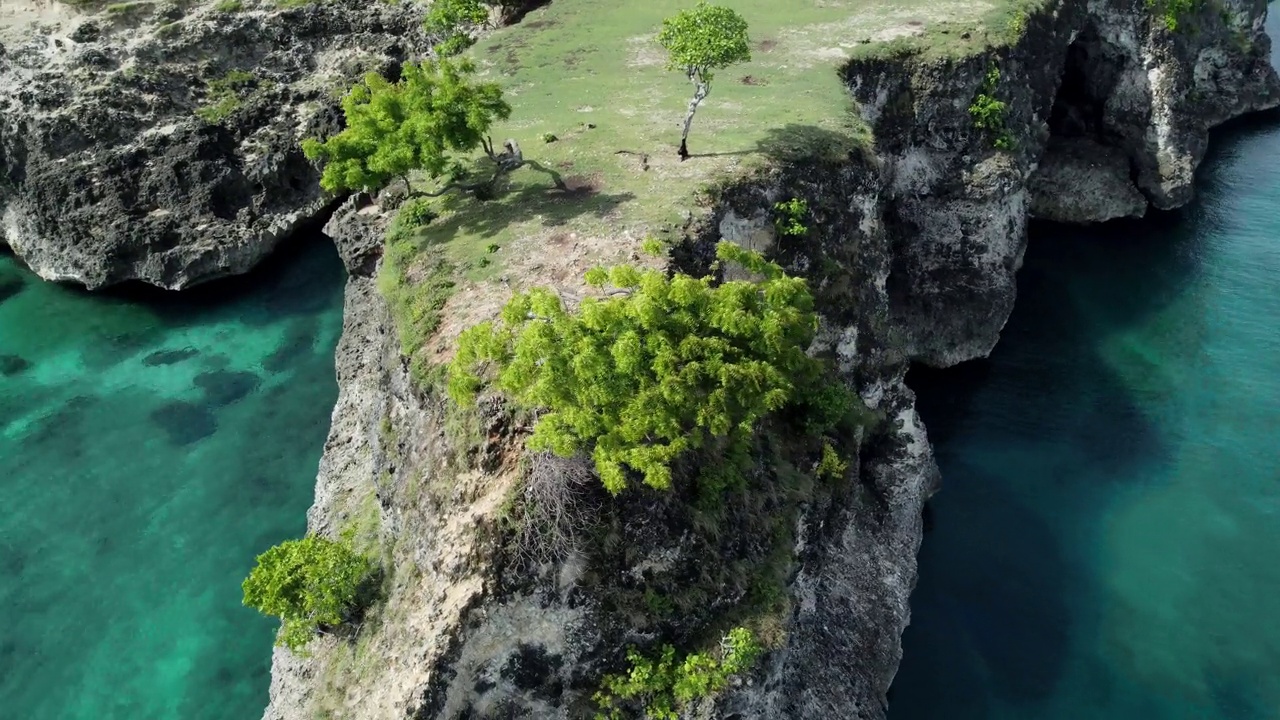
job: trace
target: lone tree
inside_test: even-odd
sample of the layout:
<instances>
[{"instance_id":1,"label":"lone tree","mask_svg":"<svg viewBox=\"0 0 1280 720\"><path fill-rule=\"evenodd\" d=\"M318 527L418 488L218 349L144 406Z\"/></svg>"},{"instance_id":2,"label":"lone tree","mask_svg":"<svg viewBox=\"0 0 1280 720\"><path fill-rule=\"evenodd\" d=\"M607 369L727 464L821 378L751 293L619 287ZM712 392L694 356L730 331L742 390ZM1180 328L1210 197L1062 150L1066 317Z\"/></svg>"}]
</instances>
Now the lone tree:
<instances>
[{"instance_id":1,"label":"lone tree","mask_svg":"<svg viewBox=\"0 0 1280 720\"><path fill-rule=\"evenodd\" d=\"M320 184L327 191L356 190L373 191L400 177L413 194L438 196L454 188L484 194L504 175L531 162L525 161L514 141L508 140L503 151L497 151L486 133L494 122L508 118L511 110L496 83L473 81L474 65L467 60L441 59L404 64L400 81L393 83L373 72L351 90L342 102L347 128L325 141L305 140L302 147L307 157L326 162ZM494 169L490 179L472 183L461 182L465 174L457 158L473 151L481 146ZM447 176L451 181L433 194L412 190L407 175L412 171L422 171L434 180Z\"/></svg>"},{"instance_id":2,"label":"lone tree","mask_svg":"<svg viewBox=\"0 0 1280 720\"><path fill-rule=\"evenodd\" d=\"M684 124L679 154L682 161L688 158L687 139L696 109L709 93L714 71L751 59L746 21L732 9L702 2L693 8L685 10L670 18L665 19L657 41L668 53L668 69L683 71L695 87L695 93L688 106Z\"/></svg>"},{"instance_id":3,"label":"lone tree","mask_svg":"<svg viewBox=\"0 0 1280 720\"><path fill-rule=\"evenodd\" d=\"M356 605L362 586L375 570L369 560L357 554L344 544L316 536L308 536L298 540L289 540L273 547L257 557L257 565L243 583L243 604L265 614L279 616L283 622L283 631L276 642L297 651L311 640L322 626L338 626Z\"/></svg>"}]
</instances>

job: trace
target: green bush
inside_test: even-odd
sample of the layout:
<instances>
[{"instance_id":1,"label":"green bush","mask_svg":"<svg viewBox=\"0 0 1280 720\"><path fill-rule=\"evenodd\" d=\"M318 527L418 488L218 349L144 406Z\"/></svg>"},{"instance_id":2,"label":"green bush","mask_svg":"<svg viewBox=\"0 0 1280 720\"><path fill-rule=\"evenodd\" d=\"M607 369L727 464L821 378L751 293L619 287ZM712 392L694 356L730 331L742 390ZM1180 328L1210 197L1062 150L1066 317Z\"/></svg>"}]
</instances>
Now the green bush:
<instances>
[{"instance_id":1,"label":"green bush","mask_svg":"<svg viewBox=\"0 0 1280 720\"><path fill-rule=\"evenodd\" d=\"M729 678L753 668L763 650L750 630L739 627L730 631L721 642L721 657L717 659L706 653L692 653L677 663L675 649L670 645L664 645L657 659L647 658L632 648L627 655L631 668L627 673L607 676L593 698L602 709L596 720L622 720L628 708L638 704L646 718L653 720L677 720L679 707L689 702L721 691L727 684Z\"/></svg>"},{"instance_id":2,"label":"green bush","mask_svg":"<svg viewBox=\"0 0 1280 720\"><path fill-rule=\"evenodd\" d=\"M986 74L982 87L969 108L969 112L976 128L983 131L990 137L995 148L1003 150L1012 150L1014 143L1013 137L1006 127L1006 116L1007 104L994 95L1001 76L999 68L993 64Z\"/></svg>"},{"instance_id":3,"label":"green bush","mask_svg":"<svg viewBox=\"0 0 1280 720\"><path fill-rule=\"evenodd\" d=\"M822 449L822 455L816 469L816 475L820 478L830 480L837 480L843 477L848 468L848 463L842 459L832 445L828 442L824 442Z\"/></svg>"},{"instance_id":4,"label":"green bush","mask_svg":"<svg viewBox=\"0 0 1280 720\"><path fill-rule=\"evenodd\" d=\"M818 327L813 298L804 279L787 276L779 266L750 251L724 241L716 248L719 260L742 265L760 279L723 282L626 266L591 269L585 279L594 288L614 287L604 298L586 298L576 312L568 311L555 291L543 288L515 295L503 310L500 323L486 322L462 332L449 373L449 394L460 403L470 402L487 380L525 406L544 409L526 446L568 457L580 452L590 453L606 489L615 494L628 487L628 470L639 474L646 485L660 490L672 487L671 465L681 454L711 446L722 456L744 456L743 448L760 419L801 397L823 371L824 365L805 353Z\"/></svg>"},{"instance_id":5,"label":"green bush","mask_svg":"<svg viewBox=\"0 0 1280 720\"><path fill-rule=\"evenodd\" d=\"M1204 0L1146 0L1147 7L1156 12L1169 31L1177 32L1182 25L1181 20L1188 15L1200 10L1203 5Z\"/></svg>"},{"instance_id":6,"label":"green bush","mask_svg":"<svg viewBox=\"0 0 1280 720\"><path fill-rule=\"evenodd\" d=\"M806 201L798 198L794 198L784 202L779 202L774 205L775 219L775 226L780 234L786 236L803 236L808 230L804 222L808 216L809 209Z\"/></svg>"},{"instance_id":7,"label":"green bush","mask_svg":"<svg viewBox=\"0 0 1280 720\"><path fill-rule=\"evenodd\" d=\"M243 604L266 614L280 617L284 624L276 643L297 651L307 644L321 627L339 625L356 606L362 587L375 571L371 562L353 551L345 544L314 536L308 536L298 540L289 540L273 547L257 557L257 564L243 583Z\"/></svg>"},{"instance_id":8,"label":"green bush","mask_svg":"<svg viewBox=\"0 0 1280 720\"><path fill-rule=\"evenodd\" d=\"M404 64L400 81L393 83L372 72L341 101L347 128L322 143L314 139L303 140L306 157L325 161L321 184L326 191L374 190L399 177L407 181L410 171L424 171L434 180L457 170L455 155L466 154L483 144L492 122L509 117L511 107L503 100L501 89L495 83L470 81L475 65L465 60L443 60Z\"/></svg>"},{"instance_id":9,"label":"green bush","mask_svg":"<svg viewBox=\"0 0 1280 720\"><path fill-rule=\"evenodd\" d=\"M457 55L472 45L474 41L469 33L470 29L485 24L489 17L489 9L477 0L434 0L424 20L424 29L433 40L436 53L442 57Z\"/></svg>"},{"instance_id":10,"label":"green bush","mask_svg":"<svg viewBox=\"0 0 1280 720\"><path fill-rule=\"evenodd\" d=\"M426 226L438 216L430 198L422 197L415 197L407 200L402 204L398 211L399 224L403 229L408 230Z\"/></svg>"}]
</instances>

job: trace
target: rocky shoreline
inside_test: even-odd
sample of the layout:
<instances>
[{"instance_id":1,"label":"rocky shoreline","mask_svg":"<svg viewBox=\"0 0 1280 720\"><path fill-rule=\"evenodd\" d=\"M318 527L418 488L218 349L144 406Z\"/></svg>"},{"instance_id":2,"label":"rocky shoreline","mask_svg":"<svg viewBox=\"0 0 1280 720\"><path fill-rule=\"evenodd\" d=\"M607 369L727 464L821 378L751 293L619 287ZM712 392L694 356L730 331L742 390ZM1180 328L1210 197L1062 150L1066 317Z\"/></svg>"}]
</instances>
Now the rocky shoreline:
<instances>
[{"instance_id":1,"label":"rocky shoreline","mask_svg":"<svg viewBox=\"0 0 1280 720\"><path fill-rule=\"evenodd\" d=\"M332 201L321 194L316 168L303 157L298 142L340 122L339 97L362 72L388 70L426 42L421 29L422 7L415 3L312 3L291 7L261 6L223 12L215 2L133 2L133 9L79 12L51 0L18 0L12 18L0 14L0 246L9 246L39 277L96 288L136 280L173 290L248 271L291 235L323 219Z\"/></svg>"},{"instance_id":2,"label":"rocky shoreline","mask_svg":"<svg viewBox=\"0 0 1280 720\"><path fill-rule=\"evenodd\" d=\"M843 269L836 279L813 279L823 323L820 339L868 404L892 420L891 430L863 444L854 483L799 517L784 644L752 678L691 711L697 718L881 718L899 659L922 534L921 509L940 481L904 375L911 362L947 366L990 353L1013 307L1028 216L1066 222L1096 222L1185 204L1211 128L1239 115L1280 105L1280 81L1270 66L1262 0L1224 0L1194 17L1195 33L1170 33L1141 0L1057 0L1029 14L1019 43L958 60L910 53L850 62L841 74L877 137L874 157L797 162L725 192L710 221L691 230L690 245L705 246L720 238L773 237L768 210L779 196L806 197L818 226L812 247L778 246L779 260L801 274L833 262ZM155 20L94 31L71 27L18 42L0 33L0 86L22 84L0 112L0 237L42 277L95 287L135 279L175 289L250 268L295 227L333 209L315 187L316 173L296 150L296 139L336 120L333 98L314 81L319 72L342 76L363 52L374 68L401 60L414 46L419 18L403 5L334 3L220 19L208 5L183 13L163 37ZM334 718L578 717L602 662L622 636L579 584L583 570L570 559L514 590L493 565L492 524L515 465L503 451L512 431L492 415L474 464L460 462L441 402L416 390L402 361L389 311L374 286L380 213L367 197L343 203L327 227L351 273L337 362L340 391L307 524L314 533L335 534L373 499L395 577L379 627L364 638L364 660L332 637L318 640L307 659L276 649L267 720ZM193 113L208 100L179 82L187 50L214 41L230 51L229 30L254 52L221 54L199 72L212 80L237 67L257 68L274 82L250 90L225 124L204 122ZM1011 148L995 149L990 136L975 130L968 107L994 65L999 68ZM677 568L680 549L656 541L649 555ZM156 77L125 76L143 57L159 60Z\"/></svg>"}]
</instances>

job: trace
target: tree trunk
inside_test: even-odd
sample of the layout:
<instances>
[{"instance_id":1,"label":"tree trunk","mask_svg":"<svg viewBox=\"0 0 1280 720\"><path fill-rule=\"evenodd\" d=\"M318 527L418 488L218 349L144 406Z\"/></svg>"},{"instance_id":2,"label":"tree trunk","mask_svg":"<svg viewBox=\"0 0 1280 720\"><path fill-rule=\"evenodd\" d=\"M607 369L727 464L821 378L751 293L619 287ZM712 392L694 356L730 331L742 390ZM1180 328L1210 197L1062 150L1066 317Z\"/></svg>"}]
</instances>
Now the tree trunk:
<instances>
[{"instance_id":1,"label":"tree trunk","mask_svg":"<svg viewBox=\"0 0 1280 720\"><path fill-rule=\"evenodd\" d=\"M695 93L688 105L683 130L679 155L682 162L690 156L687 147L687 139L695 113L699 105L709 92L709 84L703 81L699 75L691 74L690 78L695 84Z\"/></svg>"}]
</instances>

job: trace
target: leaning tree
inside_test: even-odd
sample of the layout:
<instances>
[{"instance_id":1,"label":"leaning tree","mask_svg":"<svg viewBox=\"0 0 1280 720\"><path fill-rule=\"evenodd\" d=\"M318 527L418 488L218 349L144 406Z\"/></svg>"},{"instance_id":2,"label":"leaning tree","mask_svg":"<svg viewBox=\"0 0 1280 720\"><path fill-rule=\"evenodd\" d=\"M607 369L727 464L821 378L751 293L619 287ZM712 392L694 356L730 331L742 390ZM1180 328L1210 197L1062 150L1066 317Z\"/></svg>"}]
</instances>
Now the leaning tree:
<instances>
[{"instance_id":1,"label":"leaning tree","mask_svg":"<svg viewBox=\"0 0 1280 720\"><path fill-rule=\"evenodd\" d=\"M679 152L682 161L688 158L687 139L696 110L709 93L712 79L715 71L750 59L747 21L731 8L709 4L703 1L691 9L687 9L664 21L657 41L668 53L668 69L682 71L695 86L695 92L687 108Z\"/></svg>"},{"instance_id":2,"label":"leaning tree","mask_svg":"<svg viewBox=\"0 0 1280 720\"><path fill-rule=\"evenodd\" d=\"M346 95L342 104L347 127L324 142L309 138L302 143L307 158L325 162L320 186L331 192L350 190L375 191L397 178L404 181L411 194L437 196L452 190L470 191L483 196L490 192L501 177L525 165L543 168L523 157L515 140L508 140L500 151L486 134L494 122L508 118L511 111L497 83L473 81L474 64L465 59L444 58L404 64L399 81L393 83L372 72ZM467 182L460 158L482 147L492 172L478 181ZM413 190L408 182L410 172L424 172L431 180L448 179L443 187L431 193Z\"/></svg>"}]
</instances>

